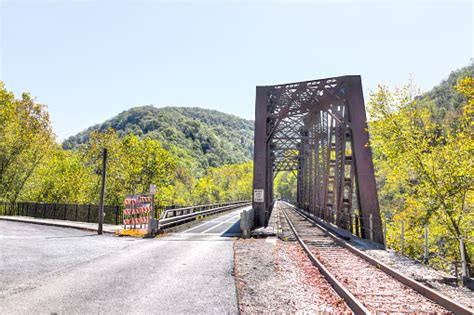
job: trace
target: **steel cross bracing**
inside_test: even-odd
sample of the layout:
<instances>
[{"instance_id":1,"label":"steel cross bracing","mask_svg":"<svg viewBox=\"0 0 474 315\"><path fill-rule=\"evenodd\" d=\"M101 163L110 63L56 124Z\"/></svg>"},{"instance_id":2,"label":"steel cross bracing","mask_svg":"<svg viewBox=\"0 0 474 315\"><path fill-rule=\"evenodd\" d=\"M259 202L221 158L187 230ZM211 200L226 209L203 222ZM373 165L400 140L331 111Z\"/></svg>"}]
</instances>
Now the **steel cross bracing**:
<instances>
[{"instance_id":1,"label":"steel cross bracing","mask_svg":"<svg viewBox=\"0 0 474 315\"><path fill-rule=\"evenodd\" d=\"M276 174L281 171L292 171L297 177L297 206L321 218L362 237L383 243L383 238L371 152L368 143L367 123L360 76L344 76L333 78L279 85L257 87L256 104L254 172L254 199L255 227L266 226L273 206L273 181Z\"/></svg>"}]
</instances>

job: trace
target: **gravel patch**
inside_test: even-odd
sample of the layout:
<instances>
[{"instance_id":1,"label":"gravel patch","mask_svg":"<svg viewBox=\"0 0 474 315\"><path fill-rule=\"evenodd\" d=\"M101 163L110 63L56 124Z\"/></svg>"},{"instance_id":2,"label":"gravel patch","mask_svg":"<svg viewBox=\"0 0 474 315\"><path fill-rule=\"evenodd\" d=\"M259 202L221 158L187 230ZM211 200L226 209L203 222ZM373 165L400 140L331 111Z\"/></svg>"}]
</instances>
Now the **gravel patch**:
<instances>
[{"instance_id":1,"label":"gravel patch","mask_svg":"<svg viewBox=\"0 0 474 315\"><path fill-rule=\"evenodd\" d=\"M392 250L364 249L359 247L359 249L364 250L364 252L385 264L407 276L417 281L422 283L448 297L455 301L468 307L474 309L474 292L466 287L460 287L446 281L453 277L446 273L434 269L421 263L415 261Z\"/></svg>"},{"instance_id":2,"label":"gravel patch","mask_svg":"<svg viewBox=\"0 0 474 315\"><path fill-rule=\"evenodd\" d=\"M242 314L267 313L312 313L327 314L332 313L345 314L351 314L350 310L315 267L311 263L297 243L293 242L284 242L275 238L265 239L236 240L234 244L235 276L239 301L239 309Z\"/></svg>"}]
</instances>

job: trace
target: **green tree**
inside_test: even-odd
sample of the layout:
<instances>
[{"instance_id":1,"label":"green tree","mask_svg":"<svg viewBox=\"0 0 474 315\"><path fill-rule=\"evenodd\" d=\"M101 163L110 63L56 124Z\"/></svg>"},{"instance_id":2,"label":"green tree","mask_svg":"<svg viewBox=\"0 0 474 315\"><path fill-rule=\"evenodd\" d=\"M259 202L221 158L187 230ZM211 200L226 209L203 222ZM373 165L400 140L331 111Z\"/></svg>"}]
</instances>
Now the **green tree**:
<instances>
[{"instance_id":1,"label":"green tree","mask_svg":"<svg viewBox=\"0 0 474 315\"><path fill-rule=\"evenodd\" d=\"M426 223L430 223L430 230L435 234L438 252L449 258L459 257L458 240L460 236L471 238L473 234L472 192L473 186L473 140L469 125L472 120L472 95L468 95L472 85L472 79L468 78L466 82L471 82L471 85L462 82L457 89L469 96L469 102L464 104L463 123L455 128L440 124L423 101L417 102L408 97L407 88L391 91L382 85L371 96L368 106L371 119L369 123L371 138L371 146L374 153L374 161L377 173L382 209L394 219L394 227L398 228L402 219L407 223L409 231L419 229ZM408 252L416 256L421 252L421 241L413 235L411 245L409 244ZM471 262L472 248L467 248L467 260Z\"/></svg>"},{"instance_id":2,"label":"green tree","mask_svg":"<svg viewBox=\"0 0 474 315\"><path fill-rule=\"evenodd\" d=\"M127 194L143 193L149 191L149 185L153 183L157 185L158 195L157 201L169 199L170 189L177 165L177 160L170 152L164 149L158 141L148 138L140 139L132 134L128 135L121 139L113 129L109 129L103 133L96 132L92 132L88 143L83 149L84 158L87 166L94 170L97 175L101 173L102 150L107 147L108 153L107 178L107 185L106 202L110 204L120 204ZM94 190L94 196L98 197L98 193L100 184L100 175L96 177L96 184Z\"/></svg>"},{"instance_id":3,"label":"green tree","mask_svg":"<svg viewBox=\"0 0 474 315\"><path fill-rule=\"evenodd\" d=\"M87 168L82 158L81 154L75 151L67 151L57 147L47 159L46 158L35 171L33 175L27 182L23 193L21 199L29 201L38 201L50 203L71 203L84 204L89 203L95 192L95 184L97 180L90 168Z\"/></svg>"},{"instance_id":4,"label":"green tree","mask_svg":"<svg viewBox=\"0 0 474 315\"><path fill-rule=\"evenodd\" d=\"M253 172L253 163L251 162L241 164L227 164L220 167L209 168L205 177L200 178L193 192L193 199L194 203L211 203L236 200L247 200L251 199Z\"/></svg>"},{"instance_id":5,"label":"green tree","mask_svg":"<svg viewBox=\"0 0 474 315\"><path fill-rule=\"evenodd\" d=\"M297 177L293 172L279 172L276 176L274 182L274 192L276 197L284 199L294 203L296 203L296 193L297 187L296 183Z\"/></svg>"},{"instance_id":6,"label":"green tree","mask_svg":"<svg viewBox=\"0 0 474 315\"><path fill-rule=\"evenodd\" d=\"M51 129L49 116L44 105L37 104L28 93L24 93L21 99L15 99L13 94L5 89L4 83L0 81L0 191L0 199L7 200L13 202L17 200L21 193L27 181L46 156L50 153L54 143L54 137Z\"/></svg>"}]
</instances>

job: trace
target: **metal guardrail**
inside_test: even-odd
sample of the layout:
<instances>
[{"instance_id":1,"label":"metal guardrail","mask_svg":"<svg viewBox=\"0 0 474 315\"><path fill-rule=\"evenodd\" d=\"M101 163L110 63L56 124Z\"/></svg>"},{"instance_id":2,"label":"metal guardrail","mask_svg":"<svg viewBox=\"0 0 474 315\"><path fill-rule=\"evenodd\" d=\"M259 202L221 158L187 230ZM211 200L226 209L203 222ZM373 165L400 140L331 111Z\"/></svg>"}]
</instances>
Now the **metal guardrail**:
<instances>
[{"instance_id":1,"label":"metal guardrail","mask_svg":"<svg viewBox=\"0 0 474 315\"><path fill-rule=\"evenodd\" d=\"M250 201L240 201L236 202L229 202L225 203L208 205L204 205L189 207L178 209L172 209L164 211L161 216L158 222L158 229L162 230L182 224L190 222L197 219L198 217L202 217L211 215L239 208L250 204Z\"/></svg>"},{"instance_id":2,"label":"metal guardrail","mask_svg":"<svg viewBox=\"0 0 474 315\"><path fill-rule=\"evenodd\" d=\"M84 222L96 223L98 214L99 205L87 204L54 204L35 202L16 202L14 203L0 202L0 215L7 216L24 216L38 218L53 219ZM155 205L155 219L166 220L162 222L168 224L169 219L184 215L196 213L203 213L203 211L236 205L240 205L250 203L250 201L232 201L210 204L192 206L162 205ZM123 205L105 205L104 209L105 215L103 223L119 225L123 222Z\"/></svg>"}]
</instances>

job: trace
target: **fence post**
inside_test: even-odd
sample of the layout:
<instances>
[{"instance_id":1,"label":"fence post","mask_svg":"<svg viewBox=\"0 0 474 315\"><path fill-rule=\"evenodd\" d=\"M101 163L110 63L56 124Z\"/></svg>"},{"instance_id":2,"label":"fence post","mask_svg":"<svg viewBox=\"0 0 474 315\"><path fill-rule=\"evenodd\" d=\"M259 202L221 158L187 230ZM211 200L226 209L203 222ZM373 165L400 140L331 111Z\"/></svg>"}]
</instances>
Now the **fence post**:
<instances>
[{"instance_id":1,"label":"fence post","mask_svg":"<svg viewBox=\"0 0 474 315\"><path fill-rule=\"evenodd\" d=\"M404 241L404 220L402 220L401 223L401 252L403 256L404 253L404 248L405 250Z\"/></svg>"},{"instance_id":2,"label":"fence post","mask_svg":"<svg viewBox=\"0 0 474 315\"><path fill-rule=\"evenodd\" d=\"M428 226L426 223L424 226L424 263L428 263Z\"/></svg>"},{"instance_id":3,"label":"fence post","mask_svg":"<svg viewBox=\"0 0 474 315\"><path fill-rule=\"evenodd\" d=\"M67 204L64 204L64 220L66 220L67 216Z\"/></svg>"},{"instance_id":4,"label":"fence post","mask_svg":"<svg viewBox=\"0 0 474 315\"><path fill-rule=\"evenodd\" d=\"M374 238L373 227L373 216L371 212L369 216L369 220L370 236L370 237L371 242Z\"/></svg>"},{"instance_id":5,"label":"fence post","mask_svg":"<svg viewBox=\"0 0 474 315\"><path fill-rule=\"evenodd\" d=\"M53 204L53 219L56 219L56 204Z\"/></svg>"},{"instance_id":6,"label":"fence post","mask_svg":"<svg viewBox=\"0 0 474 315\"><path fill-rule=\"evenodd\" d=\"M461 260L462 270L462 280L463 284L466 284L467 279L469 275L468 274L467 263L465 255L464 247L464 243L463 238L462 236L459 237L460 243Z\"/></svg>"},{"instance_id":7,"label":"fence post","mask_svg":"<svg viewBox=\"0 0 474 315\"><path fill-rule=\"evenodd\" d=\"M78 206L76 203L75 208L75 221L77 221L78 213Z\"/></svg>"},{"instance_id":8,"label":"fence post","mask_svg":"<svg viewBox=\"0 0 474 315\"><path fill-rule=\"evenodd\" d=\"M36 219L37 215L37 209L38 203L35 203L34 212L34 216Z\"/></svg>"},{"instance_id":9,"label":"fence post","mask_svg":"<svg viewBox=\"0 0 474 315\"><path fill-rule=\"evenodd\" d=\"M119 207L120 206L116 205L115 214L115 224L118 225L118 219Z\"/></svg>"},{"instance_id":10,"label":"fence post","mask_svg":"<svg viewBox=\"0 0 474 315\"><path fill-rule=\"evenodd\" d=\"M386 248L387 246L387 218L388 217L384 216L384 225L383 230L384 228L383 234L383 238L385 246Z\"/></svg>"},{"instance_id":11,"label":"fence post","mask_svg":"<svg viewBox=\"0 0 474 315\"><path fill-rule=\"evenodd\" d=\"M355 234L359 237L361 237L361 233L359 227L359 217L357 213L355 216L355 228L356 232ZM324 217L324 208L322 212L323 214Z\"/></svg>"},{"instance_id":12,"label":"fence post","mask_svg":"<svg viewBox=\"0 0 474 315\"><path fill-rule=\"evenodd\" d=\"M458 274L459 276L458 269L458 265L457 256L454 257L454 263L453 261L454 266L456 281L458 281Z\"/></svg>"},{"instance_id":13,"label":"fence post","mask_svg":"<svg viewBox=\"0 0 474 315\"><path fill-rule=\"evenodd\" d=\"M102 234L103 229L104 215L104 202L106 186L106 182L107 162L107 150L105 147L103 150L102 177L102 179L100 195L100 203L98 213L98 234Z\"/></svg>"},{"instance_id":14,"label":"fence post","mask_svg":"<svg viewBox=\"0 0 474 315\"><path fill-rule=\"evenodd\" d=\"M90 218L91 206L92 205L88 204L88 209L87 222L90 222Z\"/></svg>"}]
</instances>

